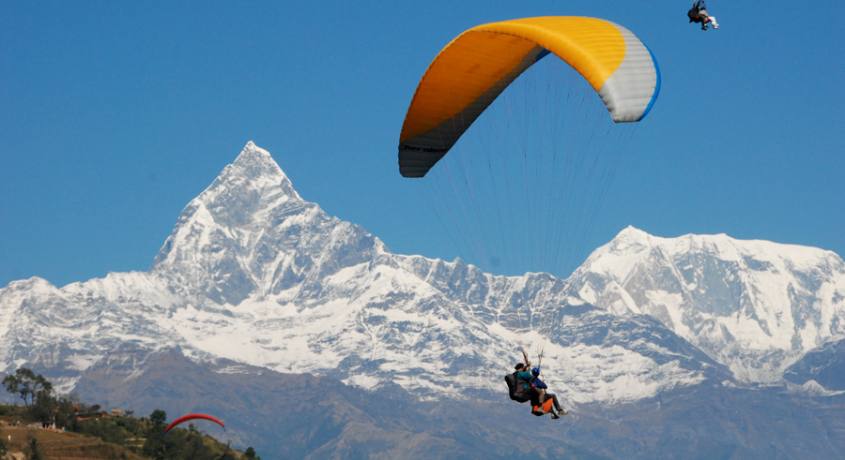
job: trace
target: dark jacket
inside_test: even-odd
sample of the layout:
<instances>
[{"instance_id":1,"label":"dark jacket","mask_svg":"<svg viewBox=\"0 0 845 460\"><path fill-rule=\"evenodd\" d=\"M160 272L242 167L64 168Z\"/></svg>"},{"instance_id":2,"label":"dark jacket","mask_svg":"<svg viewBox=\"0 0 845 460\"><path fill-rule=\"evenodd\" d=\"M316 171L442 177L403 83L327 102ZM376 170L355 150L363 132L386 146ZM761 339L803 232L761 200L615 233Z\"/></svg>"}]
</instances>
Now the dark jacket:
<instances>
[{"instance_id":1,"label":"dark jacket","mask_svg":"<svg viewBox=\"0 0 845 460\"><path fill-rule=\"evenodd\" d=\"M538 377L534 377L534 379L532 383L535 388L543 389L547 389L548 388L546 384Z\"/></svg>"}]
</instances>

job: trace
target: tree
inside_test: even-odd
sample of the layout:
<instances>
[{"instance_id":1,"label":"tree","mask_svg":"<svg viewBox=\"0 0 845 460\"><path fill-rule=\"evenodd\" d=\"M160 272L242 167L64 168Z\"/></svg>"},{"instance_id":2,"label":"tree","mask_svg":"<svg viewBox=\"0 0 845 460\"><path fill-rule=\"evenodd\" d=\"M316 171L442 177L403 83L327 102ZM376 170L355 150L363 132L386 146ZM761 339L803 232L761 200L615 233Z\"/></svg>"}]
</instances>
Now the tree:
<instances>
[{"instance_id":1,"label":"tree","mask_svg":"<svg viewBox=\"0 0 845 460\"><path fill-rule=\"evenodd\" d=\"M20 368L16 370L14 375L9 375L5 376L2 382L8 392L18 395L24 403L27 408L30 415L44 424L49 424L54 422L57 409L59 404L53 394L53 390L52 383L47 380L43 375L37 374L30 369L26 368Z\"/></svg>"},{"instance_id":2,"label":"tree","mask_svg":"<svg viewBox=\"0 0 845 460\"><path fill-rule=\"evenodd\" d=\"M233 452L230 447L227 446L225 450L216 460L237 460L234 453Z\"/></svg>"},{"instance_id":3,"label":"tree","mask_svg":"<svg viewBox=\"0 0 845 460\"><path fill-rule=\"evenodd\" d=\"M60 407L60 401L51 394L52 390L43 389L38 391L34 403L30 406L29 410L32 416L44 424L51 424L57 422L57 413Z\"/></svg>"},{"instance_id":4,"label":"tree","mask_svg":"<svg viewBox=\"0 0 845 460\"><path fill-rule=\"evenodd\" d=\"M167 417L166 412L159 409L157 409L152 412L150 416L150 420L153 424L155 429L159 429L159 431L163 431Z\"/></svg>"},{"instance_id":5,"label":"tree","mask_svg":"<svg viewBox=\"0 0 845 460\"><path fill-rule=\"evenodd\" d=\"M258 457L254 448L250 446L246 449L245 453L245 457L248 459L253 459L260 460L260 457Z\"/></svg>"},{"instance_id":6,"label":"tree","mask_svg":"<svg viewBox=\"0 0 845 460\"><path fill-rule=\"evenodd\" d=\"M45 458L43 453L41 451L38 441L35 437L30 437L26 447L25 452L27 460L42 460Z\"/></svg>"},{"instance_id":7,"label":"tree","mask_svg":"<svg viewBox=\"0 0 845 460\"><path fill-rule=\"evenodd\" d=\"M38 396L45 395L51 395L52 391L52 384L39 374L35 374L31 369L25 368L20 368L16 370L14 375L8 375L1 381L8 392L19 396L27 407L31 406L34 401Z\"/></svg>"},{"instance_id":8,"label":"tree","mask_svg":"<svg viewBox=\"0 0 845 460\"><path fill-rule=\"evenodd\" d=\"M207 459L211 460L211 456L209 450L205 445L202 434L195 430L194 426L190 424L188 431L187 440L180 447L181 458L187 459Z\"/></svg>"},{"instance_id":9,"label":"tree","mask_svg":"<svg viewBox=\"0 0 845 460\"><path fill-rule=\"evenodd\" d=\"M57 399L55 414L55 421L58 427L68 429L66 430L77 432L80 428L77 416L78 411L81 405L74 396L63 396Z\"/></svg>"},{"instance_id":10,"label":"tree","mask_svg":"<svg viewBox=\"0 0 845 460\"><path fill-rule=\"evenodd\" d=\"M165 411L156 408L150 415L150 427L146 434L146 440L141 451L146 455L158 459L164 459L166 451L165 437L164 430L167 417Z\"/></svg>"}]
</instances>

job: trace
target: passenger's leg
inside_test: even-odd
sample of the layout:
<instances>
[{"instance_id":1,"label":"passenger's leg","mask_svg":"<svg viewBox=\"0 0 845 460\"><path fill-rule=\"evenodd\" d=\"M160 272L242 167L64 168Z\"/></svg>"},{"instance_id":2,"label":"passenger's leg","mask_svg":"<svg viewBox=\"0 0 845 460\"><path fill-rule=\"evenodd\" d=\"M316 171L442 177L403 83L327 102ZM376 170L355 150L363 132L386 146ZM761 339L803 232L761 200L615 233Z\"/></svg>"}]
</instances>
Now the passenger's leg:
<instances>
[{"instance_id":1,"label":"passenger's leg","mask_svg":"<svg viewBox=\"0 0 845 460\"><path fill-rule=\"evenodd\" d=\"M699 17L701 21L701 28L706 31L708 28L709 19L709 15L707 14L706 10L701 10L699 13Z\"/></svg>"},{"instance_id":2,"label":"passenger's leg","mask_svg":"<svg viewBox=\"0 0 845 460\"><path fill-rule=\"evenodd\" d=\"M529 393L530 400L532 407L532 408L540 405L541 403L540 395L536 389L532 388Z\"/></svg>"},{"instance_id":3,"label":"passenger's leg","mask_svg":"<svg viewBox=\"0 0 845 460\"><path fill-rule=\"evenodd\" d=\"M709 18L711 23L712 23L714 29L718 29L719 27L718 23L715 17L711 16Z\"/></svg>"},{"instance_id":4,"label":"passenger's leg","mask_svg":"<svg viewBox=\"0 0 845 460\"><path fill-rule=\"evenodd\" d=\"M547 398L551 398L553 401L554 406L557 411L561 412L563 410L562 409L559 403L558 399L555 394L549 393L546 394Z\"/></svg>"}]
</instances>

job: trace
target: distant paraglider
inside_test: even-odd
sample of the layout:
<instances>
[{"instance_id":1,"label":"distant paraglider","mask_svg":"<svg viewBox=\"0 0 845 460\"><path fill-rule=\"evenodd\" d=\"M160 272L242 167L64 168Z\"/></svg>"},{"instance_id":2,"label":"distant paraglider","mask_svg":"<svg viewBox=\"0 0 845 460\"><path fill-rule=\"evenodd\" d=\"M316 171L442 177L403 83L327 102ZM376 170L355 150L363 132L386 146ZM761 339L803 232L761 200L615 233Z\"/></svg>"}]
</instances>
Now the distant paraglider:
<instances>
[{"instance_id":1,"label":"distant paraglider","mask_svg":"<svg viewBox=\"0 0 845 460\"><path fill-rule=\"evenodd\" d=\"M164 433L168 432L175 427L183 423L191 420L195 420L199 419L206 420L213 422L219 425L225 429L225 425L221 420L213 416L207 414L197 413L189 413L178 418L173 421L164 429Z\"/></svg>"},{"instance_id":2,"label":"distant paraglider","mask_svg":"<svg viewBox=\"0 0 845 460\"><path fill-rule=\"evenodd\" d=\"M712 25L713 29L718 29L719 25L715 17L708 13L706 4L704 0L696 0L687 14L689 19L690 23L700 23L702 31L707 31L709 25Z\"/></svg>"}]
</instances>

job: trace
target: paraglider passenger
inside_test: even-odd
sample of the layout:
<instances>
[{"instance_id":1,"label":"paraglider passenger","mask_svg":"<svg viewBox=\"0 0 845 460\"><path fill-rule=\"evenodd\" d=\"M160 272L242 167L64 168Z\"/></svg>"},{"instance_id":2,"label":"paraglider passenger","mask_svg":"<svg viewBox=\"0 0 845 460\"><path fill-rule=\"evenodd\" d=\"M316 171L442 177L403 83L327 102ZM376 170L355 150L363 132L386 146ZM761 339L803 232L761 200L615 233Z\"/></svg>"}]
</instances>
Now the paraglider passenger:
<instances>
[{"instance_id":1,"label":"paraglider passenger","mask_svg":"<svg viewBox=\"0 0 845 460\"><path fill-rule=\"evenodd\" d=\"M538 394L538 401L543 402L547 401L548 399L552 399L554 408L550 416L555 419L559 418L558 412L566 416L566 412L562 409L555 394L547 392L548 387L539 377L540 371L539 367L534 367L531 371L532 379L531 383Z\"/></svg>"},{"instance_id":2,"label":"paraglider passenger","mask_svg":"<svg viewBox=\"0 0 845 460\"><path fill-rule=\"evenodd\" d=\"M701 27L704 31L708 30L708 24L712 24L714 29L718 29L719 25L714 16L710 16L707 10L706 4L704 0L697 0L693 3L692 7L688 12L689 21L692 23L701 23Z\"/></svg>"}]
</instances>

